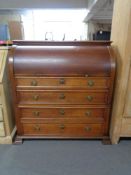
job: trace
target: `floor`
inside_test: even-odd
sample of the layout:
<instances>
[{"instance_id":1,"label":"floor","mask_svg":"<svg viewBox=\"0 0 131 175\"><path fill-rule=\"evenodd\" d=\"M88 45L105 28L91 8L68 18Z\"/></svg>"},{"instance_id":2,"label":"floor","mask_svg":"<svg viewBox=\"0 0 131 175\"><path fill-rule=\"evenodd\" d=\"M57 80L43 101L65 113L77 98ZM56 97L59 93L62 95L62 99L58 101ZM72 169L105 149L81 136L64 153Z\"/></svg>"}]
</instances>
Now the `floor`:
<instances>
[{"instance_id":1,"label":"floor","mask_svg":"<svg viewBox=\"0 0 131 175\"><path fill-rule=\"evenodd\" d=\"M102 145L100 141L71 141L49 140L38 140L36 141L26 141L21 145L0 145L0 175L131 175L131 140L123 140L117 145Z\"/></svg>"}]
</instances>

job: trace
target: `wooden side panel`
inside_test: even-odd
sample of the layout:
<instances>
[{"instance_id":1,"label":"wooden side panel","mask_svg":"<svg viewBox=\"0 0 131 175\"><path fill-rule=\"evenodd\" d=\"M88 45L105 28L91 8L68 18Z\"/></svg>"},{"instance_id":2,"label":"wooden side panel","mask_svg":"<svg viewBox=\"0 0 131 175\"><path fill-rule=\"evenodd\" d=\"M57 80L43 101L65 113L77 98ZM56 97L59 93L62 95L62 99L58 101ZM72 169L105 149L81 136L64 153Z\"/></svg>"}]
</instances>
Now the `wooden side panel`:
<instances>
[{"instance_id":1,"label":"wooden side panel","mask_svg":"<svg viewBox=\"0 0 131 175\"><path fill-rule=\"evenodd\" d=\"M131 137L131 118L123 118L122 121L122 123L120 135L122 137Z\"/></svg>"},{"instance_id":2,"label":"wooden side panel","mask_svg":"<svg viewBox=\"0 0 131 175\"><path fill-rule=\"evenodd\" d=\"M113 109L112 114L112 120L110 134L112 139L112 143L117 143L119 139L121 131L121 124L125 102L126 92L128 80L128 76L130 67L131 45L131 1L129 0L124 1L122 0L115 0L114 3L113 21L112 26L112 30L111 39L113 42L112 46L115 51L117 58L117 67L116 78L117 76L116 82L115 93Z\"/></svg>"},{"instance_id":3,"label":"wooden side panel","mask_svg":"<svg viewBox=\"0 0 131 175\"><path fill-rule=\"evenodd\" d=\"M126 117L130 117L131 119L131 67L130 65L130 69L128 81L127 90L125 102L124 112L123 116Z\"/></svg>"}]
</instances>

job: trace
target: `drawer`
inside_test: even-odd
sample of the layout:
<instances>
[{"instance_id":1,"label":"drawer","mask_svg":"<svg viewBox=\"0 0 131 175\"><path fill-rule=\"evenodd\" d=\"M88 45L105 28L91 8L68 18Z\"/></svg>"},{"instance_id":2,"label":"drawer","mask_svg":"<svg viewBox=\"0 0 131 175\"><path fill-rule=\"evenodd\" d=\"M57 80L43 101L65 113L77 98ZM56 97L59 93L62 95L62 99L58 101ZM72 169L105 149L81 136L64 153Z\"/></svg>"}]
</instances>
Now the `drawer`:
<instances>
[{"instance_id":1,"label":"drawer","mask_svg":"<svg viewBox=\"0 0 131 175\"><path fill-rule=\"evenodd\" d=\"M0 137L4 137L5 136L5 132L4 123L2 122L0 122Z\"/></svg>"},{"instance_id":2,"label":"drawer","mask_svg":"<svg viewBox=\"0 0 131 175\"><path fill-rule=\"evenodd\" d=\"M106 104L107 102L108 93L106 91L104 92L98 92L80 91L19 91L18 94L19 104Z\"/></svg>"},{"instance_id":3,"label":"drawer","mask_svg":"<svg viewBox=\"0 0 131 175\"><path fill-rule=\"evenodd\" d=\"M1 106L0 109L0 122L3 121L3 112Z\"/></svg>"},{"instance_id":4,"label":"drawer","mask_svg":"<svg viewBox=\"0 0 131 175\"><path fill-rule=\"evenodd\" d=\"M85 77L51 77L40 77L42 78L36 77L16 77L16 83L18 88L37 88L43 87L46 88L65 88L79 88L96 89L104 89L109 88L110 79L108 78Z\"/></svg>"},{"instance_id":5,"label":"drawer","mask_svg":"<svg viewBox=\"0 0 131 175\"><path fill-rule=\"evenodd\" d=\"M103 125L101 124L62 124L64 123L56 124L37 124L27 123L23 123L23 134L29 136L29 135L43 136L54 137L52 136L61 137L77 137L75 138L84 137L89 137L93 136L94 137L98 136L98 137L103 135Z\"/></svg>"},{"instance_id":6,"label":"drawer","mask_svg":"<svg viewBox=\"0 0 131 175\"><path fill-rule=\"evenodd\" d=\"M34 107L36 108L20 108L21 119L22 118L31 118L35 119L40 118L90 118L88 119L95 118L104 118L104 116L106 109L104 108L100 108L78 107L61 107L51 108L53 107L38 108Z\"/></svg>"}]
</instances>

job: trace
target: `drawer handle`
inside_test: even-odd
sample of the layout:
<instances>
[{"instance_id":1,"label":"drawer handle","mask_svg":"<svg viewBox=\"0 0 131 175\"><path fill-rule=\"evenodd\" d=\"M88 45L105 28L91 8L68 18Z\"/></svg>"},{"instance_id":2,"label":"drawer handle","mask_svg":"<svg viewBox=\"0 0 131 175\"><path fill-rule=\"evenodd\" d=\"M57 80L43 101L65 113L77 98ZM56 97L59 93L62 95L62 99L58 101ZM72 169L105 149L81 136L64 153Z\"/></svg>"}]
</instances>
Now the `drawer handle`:
<instances>
[{"instance_id":1,"label":"drawer handle","mask_svg":"<svg viewBox=\"0 0 131 175\"><path fill-rule=\"evenodd\" d=\"M65 95L63 94L64 93L60 94L59 98L61 99L65 99Z\"/></svg>"},{"instance_id":2,"label":"drawer handle","mask_svg":"<svg viewBox=\"0 0 131 175\"><path fill-rule=\"evenodd\" d=\"M89 132L93 129L92 128L88 126L84 128L86 129L85 130L88 132Z\"/></svg>"},{"instance_id":3,"label":"drawer handle","mask_svg":"<svg viewBox=\"0 0 131 175\"><path fill-rule=\"evenodd\" d=\"M59 84L65 84L65 80L66 79L62 78L59 80Z\"/></svg>"},{"instance_id":4,"label":"drawer handle","mask_svg":"<svg viewBox=\"0 0 131 175\"><path fill-rule=\"evenodd\" d=\"M34 98L32 99L37 101L39 99L39 95L35 95L32 97Z\"/></svg>"},{"instance_id":5,"label":"drawer handle","mask_svg":"<svg viewBox=\"0 0 131 175\"><path fill-rule=\"evenodd\" d=\"M59 126L61 130L64 130L65 129L65 125L63 124L62 124Z\"/></svg>"},{"instance_id":6,"label":"drawer handle","mask_svg":"<svg viewBox=\"0 0 131 175\"><path fill-rule=\"evenodd\" d=\"M39 116L40 112L39 111L35 111L33 112L34 116Z\"/></svg>"},{"instance_id":7,"label":"drawer handle","mask_svg":"<svg viewBox=\"0 0 131 175\"><path fill-rule=\"evenodd\" d=\"M34 80L31 82L31 86L37 86L37 82L38 81Z\"/></svg>"},{"instance_id":8,"label":"drawer handle","mask_svg":"<svg viewBox=\"0 0 131 175\"><path fill-rule=\"evenodd\" d=\"M89 75L87 74L85 74L85 77L89 77Z\"/></svg>"},{"instance_id":9,"label":"drawer handle","mask_svg":"<svg viewBox=\"0 0 131 175\"><path fill-rule=\"evenodd\" d=\"M90 80L88 82L88 86L92 87L93 85L94 87L94 81Z\"/></svg>"},{"instance_id":10,"label":"drawer handle","mask_svg":"<svg viewBox=\"0 0 131 175\"><path fill-rule=\"evenodd\" d=\"M40 131L41 129L39 125L36 125L33 127L35 131Z\"/></svg>"},{"instance_id":11,"label":"drawer handle","mask_svg":"<svg viewBox=\"0 0 131 175\"><path fill-rule=\"evenodd\" d=\"M60 111L59 111L61 115L64 115L65 113L64 109L60 109Z\"/></svg>"},{"instance_id":12,"label":"drawer handle","mask_svg":"<svg viewBox=\"0 0 131 175\"><path fill-rule=\"evenodd\" d=\"M87 111L86 110L85 115L89 117L90 115L91 117L91 111Z\"/></svg>"},{"instance_id":13,"label":"drawer handle","mask_svg":"<svg viewBox=\"0 0 131 175\"><path fill-rule=\"evenodd\" d=\"M90 103L93 99L93 97L89 95L89 96L86 97L89 102L90 100Z\"/></svg>"}]
</instances>

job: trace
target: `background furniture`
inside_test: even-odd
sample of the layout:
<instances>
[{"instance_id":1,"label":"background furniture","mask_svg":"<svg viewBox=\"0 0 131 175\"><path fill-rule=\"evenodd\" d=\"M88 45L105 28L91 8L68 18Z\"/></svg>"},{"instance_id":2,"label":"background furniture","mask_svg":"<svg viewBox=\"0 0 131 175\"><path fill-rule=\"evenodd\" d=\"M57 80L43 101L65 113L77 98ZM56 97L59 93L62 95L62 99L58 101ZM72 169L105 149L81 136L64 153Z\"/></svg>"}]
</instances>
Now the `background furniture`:
<instances>
[{"instance_id":1,"label":"background furniture","mask_svg":"<svg viewBox=\"0 0 131 175\"><path fill-rule=\"evenodd\" d=\"M21 143L22 139L33 138L76 138L74 139L83 138L81 139L90 138L100 138L104 140L109 140L109 129L113 87L115 72L115 63L112 51L110 46L110 42L38 42L16 41L13 43L18 45L10 51L9 59L10 77L13 101L17 128L17 134L16 143Z\"/></svg>"},{"instance_id":2,"label":"background furniture","mask_svg":"<svg viewBox=\"0 0 131 175\"><path fill-rule=\"evenodd\" d=\"M9 88L9 82L7 76L7 58L8 48L6 47L0 47L0 144L3 143L3 144L8 143L12 143L12 139L15 133L15 129L16 130L14 126L15 126L13 116L11 105L11 102Z\"/></svg>"},{"instance_id":3,"label":"background furniture","mask_svg":"<svg viewBox=\"0 0 131 175\"><path fill-rule=\"evenodd\" d=\"M117 58L117 74L115 94L113 109L112 118L112 124L110 133L112 141L112 143L118 143L120 137L130 137L131 135L131 1L129 0L124 1L122 0L115 0L114 3L114 9L113 18L112 31L111 40L114 41L112 45L115 51Z\"/></svg>"},{"instance_id":4,"label":"background furniture","mask_svg":"<svg viewBox=\"0 0 131 175\"><path fill-rule=\"evenodd\" d=\"M6 24L0 24L0 40L9 40L10 36L9 38L9 32L8 25Z\"/></svg>"}]
</instances>

